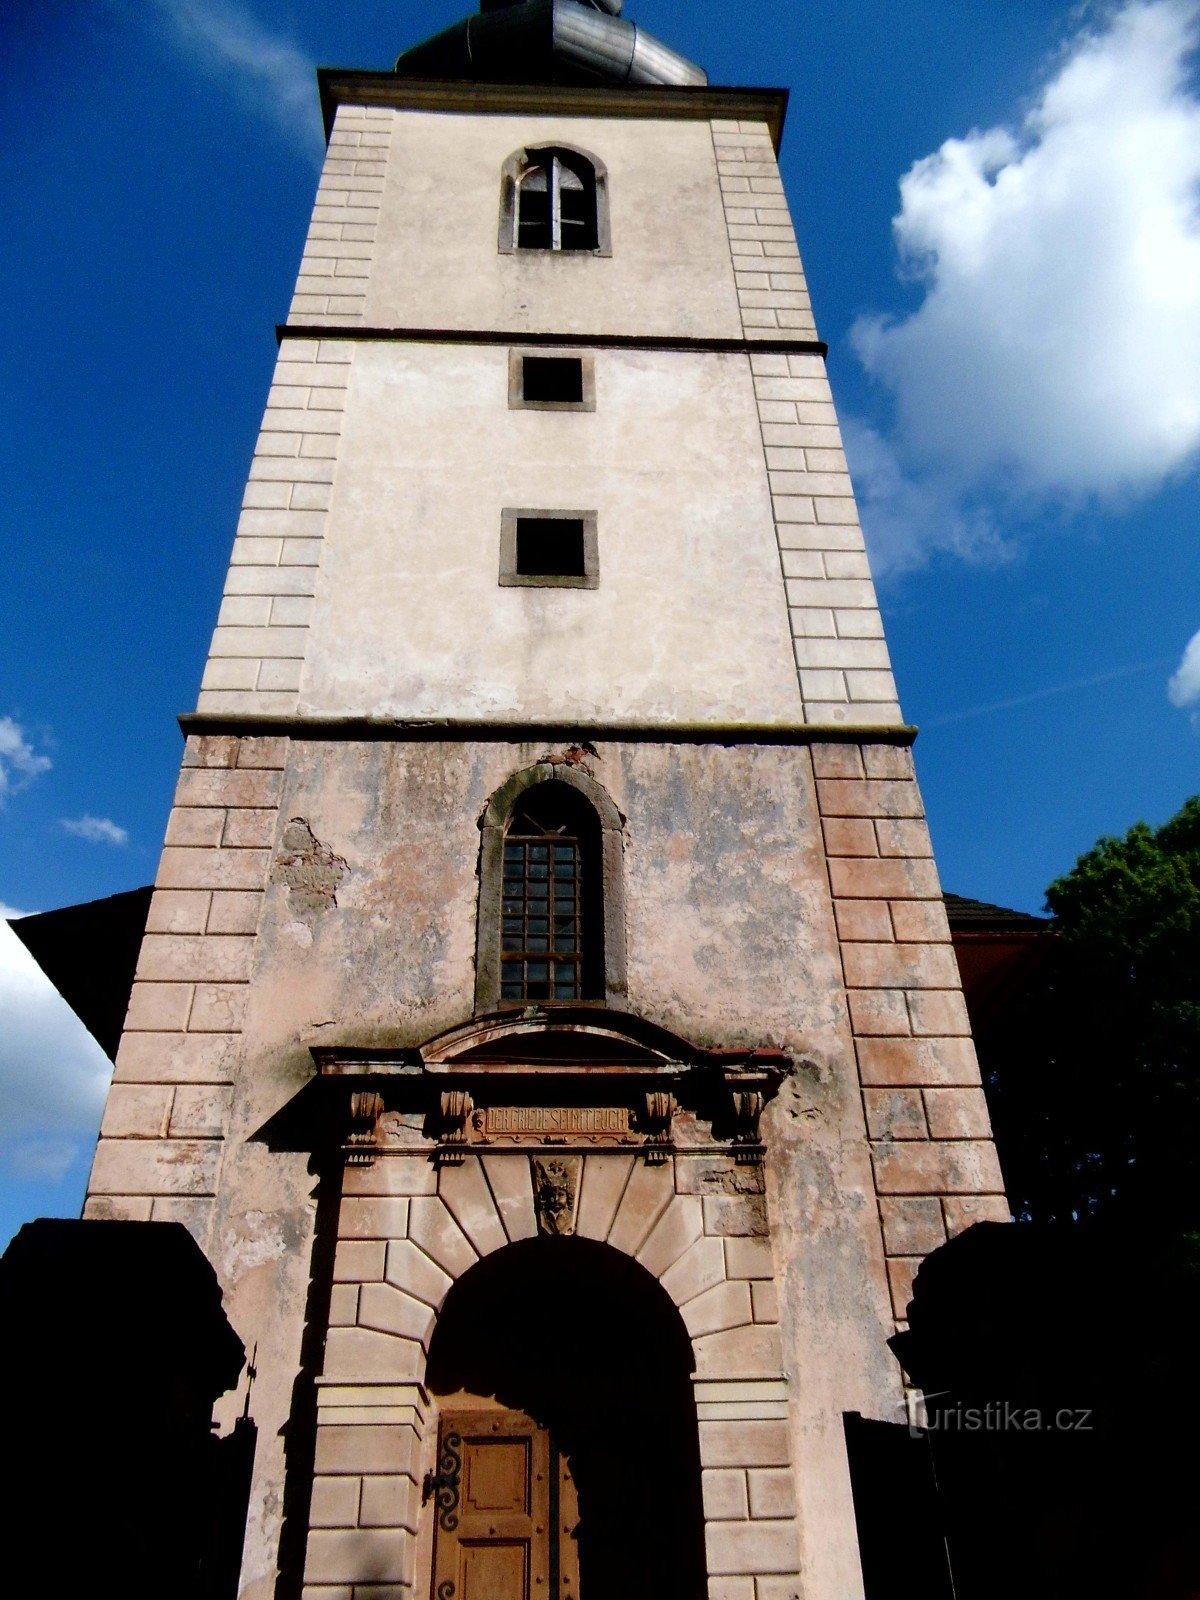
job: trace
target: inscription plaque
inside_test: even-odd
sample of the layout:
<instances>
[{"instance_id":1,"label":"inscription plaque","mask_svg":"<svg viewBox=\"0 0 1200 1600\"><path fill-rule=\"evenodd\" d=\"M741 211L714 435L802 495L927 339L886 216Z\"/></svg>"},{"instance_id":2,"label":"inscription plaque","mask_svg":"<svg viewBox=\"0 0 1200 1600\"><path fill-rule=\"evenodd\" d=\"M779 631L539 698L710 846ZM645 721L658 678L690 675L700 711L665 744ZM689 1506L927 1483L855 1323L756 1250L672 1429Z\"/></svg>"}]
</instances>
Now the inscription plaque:
<instances>
[{"instance_id":1,"label":"inscription plaque","mask_svg":"<svg viewBox=\"0 0 1200 1600\"><path fill-rule=\"evenodd\" d=\"M631 1116L628 1107L489 1107L475 1113L475 1124L480 1137L489 1140L553 1142L608 1142L632 1139Z\"/></svg>"}]
</instances>

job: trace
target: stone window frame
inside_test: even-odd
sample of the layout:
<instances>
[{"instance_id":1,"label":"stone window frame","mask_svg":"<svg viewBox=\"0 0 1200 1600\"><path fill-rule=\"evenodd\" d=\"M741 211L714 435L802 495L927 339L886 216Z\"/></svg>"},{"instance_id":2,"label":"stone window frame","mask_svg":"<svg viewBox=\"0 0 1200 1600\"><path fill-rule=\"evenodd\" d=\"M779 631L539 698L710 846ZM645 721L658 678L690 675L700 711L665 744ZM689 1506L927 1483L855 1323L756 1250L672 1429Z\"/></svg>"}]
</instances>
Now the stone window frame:
<instances>
[{"instance_id":1,"label":"stone window frame","mask_svg":"<svg viewBox=\"0 0 1200 1600\"><path fill-rule=\"evenodd\" d=\"M514 774L490 799L480 820L479 894L477 916L475 1014L501 1009L501 918L504 842L508 822L517 801L534 785L554 781L575 789L595 811L600 825L600 870L603 994L587 1000L535 1002L539 1010L591 1004L616 1009L626 1008L628 988L626 958L625 906L623 871L624 819L605 789L597 781L570 764L543 762ZM509 1009L521 1010L527 1002L507 1002Z\"/></svg>"},{"instance_id":2,"label":"stone window frame","mask_svg":"<svg viewBox=\"0 0 1200 1600\"><path fill-rule=\"evenodd\" d=\"M607 167L598 157L581 147L561 142L532 145L514 151L502 164L498 237L499 254L524 256L549 256L557 260L593 257L608 258L612 256L608 177ZM589 250L525 251L517 245L517 193L520 179L526 169L535 164L537 155L560 152L588 164L593 174L596 211L596 246Z\"/></svg>"},{"instance_id":3,"label":"stone window frame","mask_svg":"<svg viewBox=\"0 0 1200 1600\"><path fill-rule=\"evenodd\" d=\"M514 347L509 351L508 404L510 409L526 409L538 411L596 412L595 374L595 360L594 355L580 351L541 347ZM526 358L545 360L576 360L580 362L582 398L578 401L528 400L524 398L523 363Z\"/></svg>"},{"instance_id":4,"label":"stone window frame","mask_svg":"<svg viewBox=\"0 0 1200 1600\"><path fill-rule=\"evenodd\" d=\"M501 510L501 527L498 583L506 587L577 588L593 590L599 586L598 548L598 513L594 510L550 508L506 507ZM583 558L584 570L582 574L528 574L517 571L517 543L518 523L520 519L547 520L569 519L583 522Z\"/></svg>"}]
</instances>

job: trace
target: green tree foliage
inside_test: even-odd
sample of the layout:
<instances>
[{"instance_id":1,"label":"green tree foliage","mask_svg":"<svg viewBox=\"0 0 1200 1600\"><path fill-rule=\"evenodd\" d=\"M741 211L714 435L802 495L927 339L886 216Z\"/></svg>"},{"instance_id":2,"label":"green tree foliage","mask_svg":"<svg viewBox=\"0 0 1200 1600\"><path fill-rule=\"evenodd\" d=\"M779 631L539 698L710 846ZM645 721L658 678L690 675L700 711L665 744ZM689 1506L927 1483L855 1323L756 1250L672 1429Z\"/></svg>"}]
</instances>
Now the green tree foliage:
<instances>
[{"instance_id":1,"label":"green tree foliage","mask_svg":"<svg viewBox=\"0 0 1200 1600\"><path fill-rule=\"evenodd\" d=\"M1157 830L1139 822L1123 838L1103 838L1046 891L1057 934L1034 982L980 1045L1002 1163L1018 1215L1045 1221L1091 1216L1132 1223L1139 1217L1171 1233L1193 1233L1200 1223L1200 796Z\"/></svg>"}]
</instances>

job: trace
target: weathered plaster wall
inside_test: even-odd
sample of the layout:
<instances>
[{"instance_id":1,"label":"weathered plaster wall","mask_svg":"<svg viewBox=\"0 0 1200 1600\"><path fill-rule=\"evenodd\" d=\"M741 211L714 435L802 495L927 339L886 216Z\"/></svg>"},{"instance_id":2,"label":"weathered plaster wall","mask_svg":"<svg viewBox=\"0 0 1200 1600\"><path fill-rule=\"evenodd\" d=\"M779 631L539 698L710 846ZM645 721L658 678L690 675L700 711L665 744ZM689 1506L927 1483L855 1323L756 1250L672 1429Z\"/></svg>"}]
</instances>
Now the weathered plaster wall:
<instances>
[{"instance_id":1,"label":"weathered plaster wall","mask_svg":"<svg viewBox=\"0 0 1200 1600\"><path fill-rule=\"evenodd\" d=\"M808 722L880 725L900 719L882 627L821 357L595 350L596 411L586 413L509 408L507 346L285 340L257 447L199 702L201 711L430 718ZM506 506L598 512L600 583L596 590L501 587L498 581L501 510Z\"/></svg>"},{"instance_id":2,"label":"weathered plaster wall","mask_svg":"<svg viewBox=\"0 0 1200 1600\"><path fill-rule=\"evenodd\" d=\"M903 1310L920 1255L977 1218L1006 1214L909 752L892 746L603 743L585 761L622 813L630 1009L705 1046L780 1046L799 1064L765 1114L767 1196L806 1595L853 1595L858 1569L840 1415L895 1415L900 1377L882 1341ZM246 1556L246 1594L269 1593L278 1556L287 1452L294 1442L302 1341L320 1335L325 1277L318 1185L304 1139L290 1143L278 1118L313 1076L310 1044L412 1045L470 1017L473 1002L479 820L490 796L517 771L560 753L532 743L191 739L93 1180L89 1215L183 1216L208 1243L236 1330L259 1355L253 1406L260 1439ZM336 1195L326 1208L326 1243L336 1225Z\"/></svg>"},{"instance_id":3,"label":"weathered plaster wall","mask_svg":"<svg viewBox=\"0 0 1200 1600\"><path fill-rule=\"evenodd\" d=\"M357 347L299 703L304 714L526 720L803 720L747 358L670 352L597 351L595 413L509 409L507 347L377 344ZM597 511L600 578L596 590L504 587L498 583L501 509L505 506Z\"/></svg>"},{"instance_id":4,"label":"weathered plaster wall","mask_svg":"<svg viewBox=\"0 0 1200 1600\"><path fill-rule=\"evenodd\" d=\"M366 297L365 321L379 327L518 330L684 337L739 337L742 326L725 237L724 215L710 128L704 121L626 121L606 118L443 114L396 111L379 213L373 271ZM612 258L578 252L552 258L548 252L499 253L500 167L511 153L529 145L565 142L598 157L609 169Z\"/></svg>"},{"instance_id":5,"label":"weathered plaster wall","mask_svg":"<svg viewBox=\"0 0 1200 1600\"><path fill-rule=\"evenodd\" d=\"M627 818L626 858L630 1007L705 1044L783 1045L803 1064L768 1112L768 1192L773 1218L785 1367L792 1375L791 1435L803 1556L814 1594L853 1594L857 1567L840 1424L843 1409L888 1416L899 1399L899 1379L881 1339L889 1318L887 1281L810 760L804 748L605 745L591 765ZM246 1340L259 1340L260 1521L252 1530L248 1566L266 1582L274 1557L284 1465L283 1447L309 1286L313 1183L304 1156L271 1151L253 1138L296 1093L311 1072L307 1043L413 1043L469 1016L472 1004L478 819L493 789L548 752L536 745L379 742L293 743L280 806L281 830L302 819L339 881L322 900L275 869L267 891L246 1018L245 1067L236 1087L212 1246L235 1326Z\"/></svg>"},{"instance_id":6,"label":"weathered plaster wall","mask_svg":"<svg viewBox=\"0 0 1200 1600\"><path fill-rule=\"evenodd\" d=\"M216 713L503 719L794 721L880 726L901 717L823 357L811 351L741 354L597 349L597 412L586 415L508 409L504 347L426 343L436 330L690 339L814 339L816 328L771 140L764 124L440 114L342 106L330 139L290 322L328 329L330 337L284 340L256 451L198 707ZM590 149L609 166L612 255L500 251L497 237L501 165L515 148L556 139ZM499 588L499 514L505 505L599 511L601 580L598 591ZM420 334L416 342L350 341L354 328Z\"/></svg>"}]
</instances>

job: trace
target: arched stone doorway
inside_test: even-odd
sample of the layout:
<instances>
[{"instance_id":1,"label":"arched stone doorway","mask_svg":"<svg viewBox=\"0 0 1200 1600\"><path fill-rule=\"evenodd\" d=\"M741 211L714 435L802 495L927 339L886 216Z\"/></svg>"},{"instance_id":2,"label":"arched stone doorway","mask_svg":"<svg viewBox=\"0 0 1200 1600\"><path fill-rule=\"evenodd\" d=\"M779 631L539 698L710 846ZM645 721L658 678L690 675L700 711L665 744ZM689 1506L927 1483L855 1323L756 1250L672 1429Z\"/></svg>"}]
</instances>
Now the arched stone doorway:
<instances>
[{"instance_id":1,"label":"arched stone doorway","mask_svg":"<svg viewBox=\"0 0 1200 1600\"><path fill-rule=\"evenodd\" d=\"M336 1098L343 1099L341 1192L322 1368L316 1379L317 1420L304 1594L314 1600L509 1600L497 1575L440 1569L444 1479L455 1471L443 1446L451 1417L491 1415L473 1437L524 1439L548 1481L552 1447L560 1453L563 1506L578 1489L578 1593L562 1560L557 1600L700 1600L741 1600L795 1600L797 1534L773 1244L761 1160L760 1113L790 1066L778 1051L700 1048L652 1023L595 1005L490 1013L409 1049L314 1049L336 1128ZM510 1552L507 1567L531 1575L530 1600L552 1593L548 1560L540 1576ZM507 1491L498 1479L477 1502L499 1511ZM538 1516L528 1500L519 1534L532 1539ZM481 1540L505 1537L499 1521L483 1518ZM499 1477L520 1470L517 1448Z\"/></svg>"},{"instance_id":2,"label":"arched stone doorway","mask_svg":"<svg viewBox=\"0 0 1200 1600\"><path fill-rule=\"evenodd\" d=\"M668 1295L644 1267L607 1245L572 1237L531 1239L510 1245L476 1264L450 1289L430 1346L426 1383L441 1409L440 1443L459 1441L439 1463L450 1467L457 1503L435 1528L433 1592L465 1600L543 1600L700 1600L706 1589L699 1446L691 1374L694 1359L687 1331ZM526 1521L485 1514L487 1505L515 1509L519 1501L530 1510ZM484 1499L472 1499L472 1470ZM538 1487L541 1472L547 1474L548 1497Z\"/></svg>"}]
</instances>

